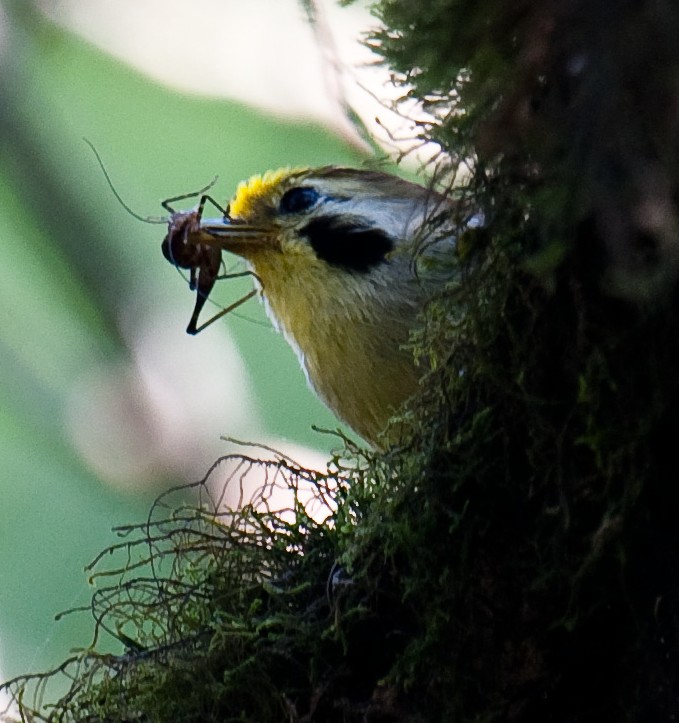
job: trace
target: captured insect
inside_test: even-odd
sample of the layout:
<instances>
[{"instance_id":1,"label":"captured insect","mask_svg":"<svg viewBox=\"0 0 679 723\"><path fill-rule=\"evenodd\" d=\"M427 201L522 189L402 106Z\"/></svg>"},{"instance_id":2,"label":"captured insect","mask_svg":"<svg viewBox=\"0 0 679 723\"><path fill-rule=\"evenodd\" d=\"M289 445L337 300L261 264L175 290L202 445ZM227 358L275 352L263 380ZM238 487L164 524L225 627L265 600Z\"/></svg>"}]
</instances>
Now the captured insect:
<instances>
[{"instance_id":1,"label":"captured insect","mask_svg":"<svg viewBox=\"0 0 679 723\"><path fill-rule=\"evenodd\" d=\"M237 226L229 216L228 209L224 209L202 190L195 193L186 194L163 201L162 206L171 214L168 223L168 232L161 245L161 249L165 258L176 267L186 269L190 272L189 285L192 291L196 291L196 300L193 313L186 330L189 334L195 335L217 320L240 306L257 294L258 290L254 289L230 305L222 309L207 321L198 326L199 316L217 280L256 276L251 270L236 273L220 274L222 266L222 249L219 243L219 236L224 233L224 229L228 227L231 235L239 235ZM169 204L200 194L198 206L193 211L181 212L175 211ZM212 203L222 214L221 218L211 219L203 219L202 215L206 202ZM245 237L254 235L252 229L243 229Z\"/></svg>"},{"instance_id":2,"label":"captured insect","mask_svg":"<svg viewBox=\"0 0 679 723\"><path fill-rule=\"evenodd\" d=\"M190 270L189 288L197 293L194 309L186 331L193 336L258 294L258 290L254 289L216 314L204 323L198 325L199 316L213 289L216 281L251 276L259 279L252 270L234 273L222 273L222 251L217 237L233 224L227 209L223 209L214 199L205 193L213 186L217 179L198 191L184 194L163 201L161 205L170 213L169 218L156 218L144 217L137 213L124 201L115 188L94 145L86 137L84 140L91 148L110 188L119 203L135 218L146 223L168 223L168 232L161 245L163 256L177 268ZM199 203L194 210L182 212L175 211L170 204L184 199L199 197ZM222 213L220 218L202 219L204 207L209 201ZM252 230L244 232L243 236L252 235Z\"/></svg>"}]
</instances>

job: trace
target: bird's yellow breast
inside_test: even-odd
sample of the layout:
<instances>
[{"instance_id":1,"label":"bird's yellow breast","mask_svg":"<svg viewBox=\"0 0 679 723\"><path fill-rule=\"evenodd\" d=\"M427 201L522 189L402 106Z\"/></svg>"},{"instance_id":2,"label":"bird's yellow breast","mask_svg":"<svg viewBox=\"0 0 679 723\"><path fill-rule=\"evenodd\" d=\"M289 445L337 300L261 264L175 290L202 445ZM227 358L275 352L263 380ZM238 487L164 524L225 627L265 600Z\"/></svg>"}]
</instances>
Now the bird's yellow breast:
<instances>
[{"instance_id":1,"label":"bird's yellow breast","mask_svg":"<svg viewBox=\"0 0 679 723\"><path fill-rule=\"evenodd\" d=\"M317 260L300 255L266 253L249 260L263 285L263 296L268 314L296 352L310 384L321 399L345 422L361 436L376 446L380 446L379 437L392 415L417 388L417 376L411 352L403 348L407 341L416 311L409 303L386 314L376 299L361 293L360 284L353 287L350 279L343 273L328 273L327 267Z\"/></svg>"}]
</instances>

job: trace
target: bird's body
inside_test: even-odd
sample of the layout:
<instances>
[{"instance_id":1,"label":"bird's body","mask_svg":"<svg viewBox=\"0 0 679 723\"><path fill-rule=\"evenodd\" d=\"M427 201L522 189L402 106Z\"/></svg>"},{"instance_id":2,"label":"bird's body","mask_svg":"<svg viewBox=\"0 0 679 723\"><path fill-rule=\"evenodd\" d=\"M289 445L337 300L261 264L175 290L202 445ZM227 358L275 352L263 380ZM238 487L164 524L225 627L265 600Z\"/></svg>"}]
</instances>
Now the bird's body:
<instances>
[{"instance_id":1,"label":"bird's body","mask_svg":"<svg viewBox=\"0 0 679 723\"><path fill-rule=\"evenodd\" d=\"M254 273L270 318L295 350L309 382L320 398L348 425L373 445L383 446L380 436L394 412L417 388L418 373L410 350L404 348L427 296L431 294L436 272L418 274L414 256L420 252L425 261L442 253L441 244L434 243L434 235L450 239L451 233L432 232L427 221L449 208L446 198L428 189L384 173L329 167L309 170L284 170L255 177L240 185L223 219L204 220L190 232L180 232L176 218L164 243L167 258L176 259L189 244L193 254L202 247L211 258L216 246L245 258ZM197 269L199 291L202 270L193 259L190 268ZM450 242L444 242L444 253L450 253ZM175 214L185 220L191 214Z\"/></svg>"}]
</instances>

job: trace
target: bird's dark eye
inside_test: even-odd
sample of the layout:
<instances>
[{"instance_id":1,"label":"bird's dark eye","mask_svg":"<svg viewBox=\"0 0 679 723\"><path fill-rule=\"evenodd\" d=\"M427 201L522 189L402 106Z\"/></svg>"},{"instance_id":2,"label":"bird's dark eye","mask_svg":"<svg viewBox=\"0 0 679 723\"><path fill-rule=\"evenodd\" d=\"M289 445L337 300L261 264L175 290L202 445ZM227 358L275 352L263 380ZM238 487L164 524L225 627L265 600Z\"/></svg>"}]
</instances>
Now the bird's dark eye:
<instances>
[{"instance_id":1,"label":"bird's dark eye","mask_svg":"<svg viewBox=\"0 0 679 723\"><path fill-rule=\"evenodd\" d=\"M376 266L386 261L388 253L393 250L394 242L382 229L369 227L342 217L329 216L314 219L300 231L309 241L317 256L331 265L341 267L350 271L366 273Z\"/></svg>"},{"instance_id":2,"label":"bird's dark eye","mask_svg":"<svg viewBox=\"0 0 679 723\"><path fill-rule=\"evenodd\" d=\"M280 212L284 214L292 214L301 212L309 209L319 200L319 194L313 187L295 187L285 192L280 201L279 208Z\"/></svg>"}]
</instances>

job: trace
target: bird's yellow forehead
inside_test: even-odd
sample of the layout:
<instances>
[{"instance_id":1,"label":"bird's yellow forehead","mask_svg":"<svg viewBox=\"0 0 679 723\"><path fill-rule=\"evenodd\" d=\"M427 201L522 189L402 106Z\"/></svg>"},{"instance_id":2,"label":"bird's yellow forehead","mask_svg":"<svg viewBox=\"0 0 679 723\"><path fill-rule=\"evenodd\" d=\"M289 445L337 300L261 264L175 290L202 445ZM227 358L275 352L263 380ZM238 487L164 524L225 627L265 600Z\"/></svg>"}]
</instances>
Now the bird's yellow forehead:
<instances>
[{"instance_id":1,"label":"bird's yellow forehead","mask_svg":"<svg viewBox=\"0 0 679 723\"><path fill-rule=\"evenodd\" d=\"M300 168L292 169L288 167L269 171L262 174L256 175L238 185L235 195L229 205L230 213L233 217L247 219L251 214L259 201L271 197L284 180L305 170Z\"/></svg>"}]
</instances>

